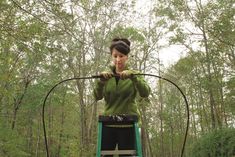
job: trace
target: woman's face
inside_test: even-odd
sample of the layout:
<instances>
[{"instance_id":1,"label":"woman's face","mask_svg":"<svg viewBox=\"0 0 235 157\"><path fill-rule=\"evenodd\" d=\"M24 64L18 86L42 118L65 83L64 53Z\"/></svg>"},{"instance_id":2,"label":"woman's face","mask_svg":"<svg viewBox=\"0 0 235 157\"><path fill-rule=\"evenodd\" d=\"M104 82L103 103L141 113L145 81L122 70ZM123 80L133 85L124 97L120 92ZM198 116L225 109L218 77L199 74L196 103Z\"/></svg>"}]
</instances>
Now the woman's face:
<instances>
[{"instance_id":1,"label":"woman's face","mask_svg":"<svg viewBox=\"0 0 235 157\"><path fill-rule=\"evenodd\" d=\"M112 51L112 60L116 67L116 70L124 70L126 63L127 59L128 61L128 56L121 53L114 48Z\"/></svg>"}]
</instances>

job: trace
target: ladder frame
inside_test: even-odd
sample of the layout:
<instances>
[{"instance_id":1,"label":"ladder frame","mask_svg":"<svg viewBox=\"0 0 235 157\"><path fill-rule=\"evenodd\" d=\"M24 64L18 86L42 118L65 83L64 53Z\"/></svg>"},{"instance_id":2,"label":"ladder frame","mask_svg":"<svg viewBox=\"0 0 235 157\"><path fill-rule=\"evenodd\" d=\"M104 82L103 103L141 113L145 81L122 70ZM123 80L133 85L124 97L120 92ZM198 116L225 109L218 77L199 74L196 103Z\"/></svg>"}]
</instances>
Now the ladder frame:
<instances>
[{"instance_id":1,"label":"ladder frame","mask_svg":"<svg viewBox=\"0 0 235 157\"><path fill-rule=\"evenodd\" d=\"M140 134L138 124L138 118L137 116L129 115L120 115L120 118L117 114L117 116L99 116L98 127L98 132L96 157L103 157L100 155L117 155L115 154L122 155L128 153L130 153L130 155L134 155L137 157L143 157L142 154L142 150ZM134 128L135 138L135 150L101 150L102 138L102 134L103 122L107 122L109 124L113 124L121 125L126 124L125 120L129 120L129 121L127 125L132 124Z\"/></svg>"}]
</instances>

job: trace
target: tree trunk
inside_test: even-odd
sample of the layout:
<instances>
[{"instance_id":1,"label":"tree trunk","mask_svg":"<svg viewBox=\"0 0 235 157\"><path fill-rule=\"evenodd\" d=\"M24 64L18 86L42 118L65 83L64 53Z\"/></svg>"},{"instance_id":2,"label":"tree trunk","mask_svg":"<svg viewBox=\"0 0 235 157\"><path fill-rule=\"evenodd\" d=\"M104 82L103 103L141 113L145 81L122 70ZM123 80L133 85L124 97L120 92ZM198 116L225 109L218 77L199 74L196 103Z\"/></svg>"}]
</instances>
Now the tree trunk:
<instances>
[{"instance_id":1,"label":"tree trunk","mask_svg":"<svg viewBox=\"0 0 235 157\"><path fill-rule=\"evenodd\" d=\"M61 126L59 134L59 140L58 144L57 153L56 157L60 157L60 153L62 145L63 140L62 139L64 127L65 115L64 110L65 112L64 104L65 106L65 102L66 92L65 92L63 97L63 101L61 107L61 113L62 111L61 115L61 119L60 126Z\"/></svg>"},{"instance_id":2,"label":"tree trunk","mask_svg":"<svg viewBox=\"0 0 235 157\"><path fill-rule=\"evenodd\" d=\"M142 115L141 113L142 126L141 129L142 146L143 152L143 156L146 156L153 157L153 154L151 145L149 135L147 131L148 129L148 122L146 114L146 108L145 104L140 104L142 105L141 110ZM147 102L143 102L141 103L145 103ZM143 99L142 101L144 101Z\"/></svg>"},{"instance_id":3,"label":"tree trunk","mask_svg":"<svg viewBox=\"0 0 235 157\"><path fill-rule=\"evenodd\" d=\"M26 81L24 87L23 93L21 95L19 99L15 98L13 113L12 126L11 124L12 131L15 127L17 117L17 113L21 105L27 91L28 87L30 83L30 80L28 79L29 75L26 79Z\"/></svg>"},{"instance_id":4,"label":"tree trunk","mask_svg":"<svg viewBox=\"0 0 235 157\"><path fill-rule=\"evenodd\" d=\"M162 117L163 113L163 102L162 87L162 81L163 80L159 79L159 97L160 113L160 144L161 142L160 146L161 156L165 157L163 156L165 156L164 144L164 140L163 125L163 115ZM159 64L158 70L159 76L161 75L160 66Z\"/></svg>"},{"instance_id":5,"label":"tree trunk","mask_svg":"<svg viewBox=\"0 0 235 157\"><path fill-rule=\"evenodd\" d=\"M206 33L204 21L202 21L202 26L200 28L203 34L203 41L205 50L206 58L206 75L208 83L209 102L210 106L211 122L212 129L215 129L216 128L215 111L215 103L212 87L212 82L211 65L211 59L209 50L208 46L208 42ZM201 13L202 15L204 14L202 13Z\"/></svg>"},{"instance_id":6,"label":"tree trunk","mask_svg":"<svg viewBox=\"0 0 235 157\"><path fill-rule=\"evenodd\" d=\"M36 148L35 153L35 157L39 157L40 156L39 151L40 153L40 149L41 135L41 131L40 133L41 129L41 123L39 122L38 124L37 135ZM40 119L41 121L41 116Z\"/></svg>"}]
</instances>

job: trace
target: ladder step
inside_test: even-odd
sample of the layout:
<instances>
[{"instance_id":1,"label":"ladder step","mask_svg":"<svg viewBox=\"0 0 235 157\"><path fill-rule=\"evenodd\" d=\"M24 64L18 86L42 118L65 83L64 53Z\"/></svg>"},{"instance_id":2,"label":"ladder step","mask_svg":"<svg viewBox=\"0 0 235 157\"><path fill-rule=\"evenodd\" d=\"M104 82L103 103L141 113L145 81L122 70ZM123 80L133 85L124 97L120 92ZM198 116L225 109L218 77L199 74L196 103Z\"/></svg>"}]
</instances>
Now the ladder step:
<instances>
[{"instance_id":1,"label":"ladder step","mask_svg":"<svg viewBox=\"0 0 235 157\"><path fill-rule=\"evenodd\" d=\"M101 155L135 155L136 154L136 150L102 150L101 153Z\"/></svg>"}]
</instances>

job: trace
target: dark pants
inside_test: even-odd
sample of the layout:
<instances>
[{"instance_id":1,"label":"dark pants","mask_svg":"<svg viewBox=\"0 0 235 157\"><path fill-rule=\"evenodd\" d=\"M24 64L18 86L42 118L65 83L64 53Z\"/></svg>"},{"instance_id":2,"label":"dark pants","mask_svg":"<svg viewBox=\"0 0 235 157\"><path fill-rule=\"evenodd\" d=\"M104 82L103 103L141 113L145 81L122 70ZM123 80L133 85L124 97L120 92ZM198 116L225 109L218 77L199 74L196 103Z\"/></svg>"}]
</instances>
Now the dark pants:
<instances>
[{"instance_id":1,"label":"dark pants","mask_svg":"<svg viewBox=\"0 0 235 157\"><path fill-rule=\"evenodd\" d=\"M103 126L102 131L102 140L101 149L104 150L115 150L117 144L118 147L118 150L134 150L135 148L135 136L134 127L123 128L111 127ZM105 155L105 157L113 157L113 155ZM127 157L129 155L118 155L121 157L125 156ZM130 154L129 156L131 156Z\"/></svg>"}]
</instances>

